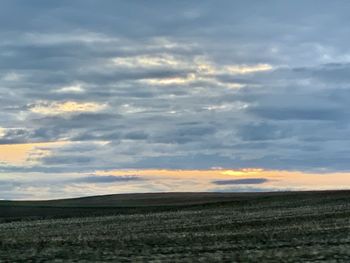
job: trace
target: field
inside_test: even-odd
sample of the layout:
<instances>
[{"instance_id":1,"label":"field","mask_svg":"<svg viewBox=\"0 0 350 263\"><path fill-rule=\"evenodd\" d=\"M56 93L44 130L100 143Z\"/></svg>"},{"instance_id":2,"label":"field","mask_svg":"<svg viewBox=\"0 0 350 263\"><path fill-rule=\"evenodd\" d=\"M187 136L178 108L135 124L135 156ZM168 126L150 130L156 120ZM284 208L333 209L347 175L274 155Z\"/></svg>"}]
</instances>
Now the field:
<instances>
[{"instance_id":1,"label":"field","mask_svg":"<svg viewBox=\"0 0 350 263\"><path fill-rule=\"evenodd\" d=\"M113 195L74 199L33 202L18 202L0 201L0 262L41 262L45 261L66 262L148 262L286 262L305 261L350 262L350 191L326 191L324 192L307 192L239 194L223 193L178 193Z\"/></svg>"}]
</instances>

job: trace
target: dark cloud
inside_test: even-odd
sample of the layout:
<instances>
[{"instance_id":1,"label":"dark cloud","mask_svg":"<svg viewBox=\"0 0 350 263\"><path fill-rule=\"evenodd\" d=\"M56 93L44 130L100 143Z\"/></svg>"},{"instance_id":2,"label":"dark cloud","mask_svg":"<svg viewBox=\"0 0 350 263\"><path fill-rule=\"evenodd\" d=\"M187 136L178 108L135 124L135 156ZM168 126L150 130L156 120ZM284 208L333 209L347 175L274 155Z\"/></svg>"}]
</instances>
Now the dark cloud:
<instances>
[{"instance_id":1,"label":"dark cloud","mask_svg":"<svg viewBox=\"0 0 350 263\"><path fill-rule=\"evenodd\" d=\"M286 138L291 131L290 130L286 130L282 125L282 127L277 125L270 124L266 123L253 123L245 125L239 128L238 133L243 140L246 141L255 141L272 140L276 140Z\"/></svg>"},{"instance_id":2,"label":"dark cloud","mask_svg":"<svg viewBox=\"0 0 350 263\"><path fill-rule=\"evenodd\" d=\"M80 178L73 180L72 181L72 182L79 183L120 183L134 181L141 181L145 179L135 175L129 176L119 176L107 175L105 176L89 176Z\"/></svg>"},{"instance_id":3,"label":"dark cloud","mask_svg":"<svg viewBox=\"0 0 350 263\"><path fill-rule=\"evenodd\" d=\"M278 107L280 108L268 107L256 107L250 109L250 112L260 117L267 119L286 121L293 120L304 120L308 121L317 120L315 121L321 120L330 121L335 120L342 119L348 115L340 109L326 109L322 108L318 109L308 109L288 108Z\"/></svg>"},{"instance_id":4,"label":"dark cloud","mask_svg":"<svg viewBox=\"0 0 350 263\"><path fill-rule=\"evenodd\" d=\"M90 156L74 155L54 155L56 156L51 156L42 158L42 160L43 164L48 165L77 165L91 163L94 158Z\"/></svg>"},{"instance_id":5,"label":"dark cloud","mask_svg":"<svg viewBox=\"0 0 350 263\"><path fill-rule=\"evenodd\" d=\"M246 178L244 179L223 180L218 180L211 182L217 185L239 185L244 184L242 185L257 184L262 184L267 182L270 180L263 178Z\"/></svg>"},{"instance_id":6,"label":"dark cloud","mask_svg":"<svg viewBox=\"0 0 350 263\"><path fill-rule=\"evenodd\" d=\"M23 143L27 141L31 136L30 131L29 131L25 129L17 128L13 129L9 129L5 130L3 135L1 139L0 137L0 145L3 144L14 144Z\"/></svg>"}]
</instances>

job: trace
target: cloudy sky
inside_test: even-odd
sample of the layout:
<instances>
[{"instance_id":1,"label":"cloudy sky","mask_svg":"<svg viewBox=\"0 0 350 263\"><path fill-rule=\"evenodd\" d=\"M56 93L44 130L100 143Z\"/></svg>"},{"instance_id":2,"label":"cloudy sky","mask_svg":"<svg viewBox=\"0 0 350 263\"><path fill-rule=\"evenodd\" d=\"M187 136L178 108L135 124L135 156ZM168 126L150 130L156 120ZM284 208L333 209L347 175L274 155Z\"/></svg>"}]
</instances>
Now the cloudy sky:
<instances>
[{"instance_id":1,"label":"cloudy sky","mask_svg":"<svg viewBox=\"0 0 350 263\"><path fill-rule=\"evenodd\" d=\"M181 1L165 1L65 0L57 1L35 0L0 0L0 199L40 199L116 193L178 191L260 191L350 188L350 34L349 1L269 1Z\"/></svg>"}]
</instances>

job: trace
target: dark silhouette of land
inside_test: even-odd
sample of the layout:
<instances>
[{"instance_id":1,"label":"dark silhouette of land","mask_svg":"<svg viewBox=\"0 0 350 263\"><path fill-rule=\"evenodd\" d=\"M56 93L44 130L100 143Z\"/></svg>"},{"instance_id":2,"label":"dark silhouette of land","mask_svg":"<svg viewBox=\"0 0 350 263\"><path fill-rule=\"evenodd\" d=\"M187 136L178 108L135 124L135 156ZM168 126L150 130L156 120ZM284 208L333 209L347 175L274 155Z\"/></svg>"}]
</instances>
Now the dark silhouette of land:
<instances>
[{"instance_id":1,"label":"dark silhouette of land","mask_svg":"<svg viewBox=\"0 0 350 263\"><path fill-rule=\"evenodd\" d=\"M281 261L285 262L315 260L331 260L346 261L350 259L350 191L316 191L312 192L235 193L161 193L112 195L45 201L0 201L0 262L41 260L86 261L150 261L155 260L168 262L199 261L215 262L230 261Z\"/></svg>"}]
</instances>

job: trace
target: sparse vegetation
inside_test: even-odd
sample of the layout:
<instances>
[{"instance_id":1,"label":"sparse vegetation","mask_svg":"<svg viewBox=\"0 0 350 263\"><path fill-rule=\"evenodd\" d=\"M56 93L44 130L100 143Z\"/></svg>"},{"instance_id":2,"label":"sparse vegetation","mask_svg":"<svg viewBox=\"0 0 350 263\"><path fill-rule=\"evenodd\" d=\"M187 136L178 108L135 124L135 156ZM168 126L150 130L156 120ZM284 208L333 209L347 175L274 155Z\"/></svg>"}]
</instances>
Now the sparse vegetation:
<instances>
[{"instance_id":1,"label":"sparse vegetation","mask_svg":"<svg viewBox=\"0 0 350 263\"><path fill-rule=\"evenodd\" d=\"M269 261L278 262L311 261L348 261L350 257L350 192L344 191L335 192L313 192L266 194L170 194L123 196L95 197L88 199L75 199L67 201L36 202L0 202L0 262L30 261L88 261L141 262L145 261L162 262L220 262L224 261L263 262ZM101 208L101 199L105 201L106 206Z\"/></svg>"}]
</instances>

